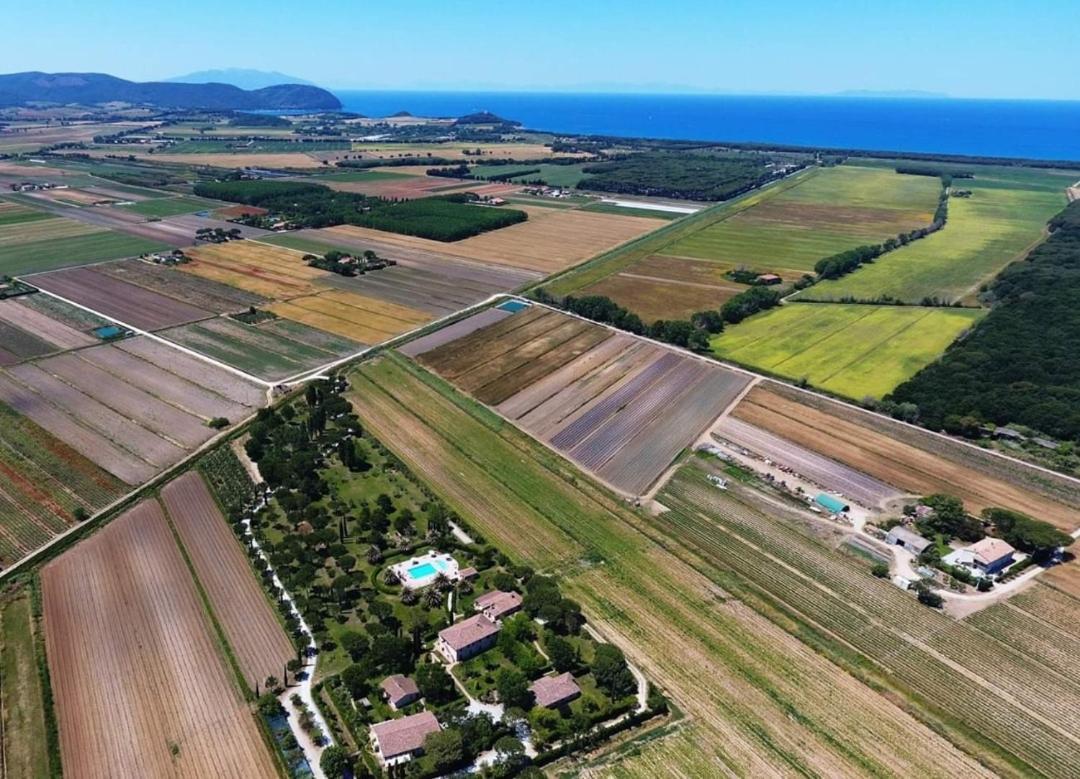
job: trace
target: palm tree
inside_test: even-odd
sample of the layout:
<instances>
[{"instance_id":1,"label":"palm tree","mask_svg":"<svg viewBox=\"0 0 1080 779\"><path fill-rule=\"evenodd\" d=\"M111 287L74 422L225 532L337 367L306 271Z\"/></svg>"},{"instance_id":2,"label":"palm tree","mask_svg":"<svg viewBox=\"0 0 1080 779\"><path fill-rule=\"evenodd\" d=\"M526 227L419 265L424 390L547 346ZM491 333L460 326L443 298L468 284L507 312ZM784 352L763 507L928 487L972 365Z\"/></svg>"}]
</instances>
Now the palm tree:
<instances>
[{"instance_id":1,"label":"palm tree","mask_svg":"<svg viewBox=\"0 0 1080 779\"><path fill-rule=\"evenodd\" d=\"M394 586L400 584L400 578L397 573L393 568L388 568L384 573L384 583L390 586Z\"/></svg>"},{"instance_id":2,"label":"palm tree","mask_svg":"<svg viewBox=\"0 0 1080 779\"><path fill-rule=\"evenodd\" d=\"M446 575L440 572L433 581L432 586L433 589L440 592L444 592L452 586L450 581Z\"/></svg>"},{"instance_id":3,"label":"palm tree","mask_svg":"<svg viewBox=\"0 0 1080 779\"><path fill-rule=\"evenodd\" d=\"M430 608L435 608L441 605L443 597L440 591L434 587L433 586L425 591L424 598L424 604Z\"/></svg>"}]
</instances>

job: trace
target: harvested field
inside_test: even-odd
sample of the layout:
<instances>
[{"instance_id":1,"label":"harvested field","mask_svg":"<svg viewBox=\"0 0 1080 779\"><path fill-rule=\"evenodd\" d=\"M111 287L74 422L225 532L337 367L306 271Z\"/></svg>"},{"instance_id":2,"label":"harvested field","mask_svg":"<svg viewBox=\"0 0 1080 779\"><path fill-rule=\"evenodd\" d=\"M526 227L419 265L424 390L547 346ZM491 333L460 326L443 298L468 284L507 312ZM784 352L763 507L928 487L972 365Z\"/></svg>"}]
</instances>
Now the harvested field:
<instances>
[{"instance_id":1,"label":"harvested field","mask_svg":"<svg viewBox=\"0 0 1080 779\"><path fill-rule=\"evenodd\" d=\"M1018 603L1018 597L1005 602L996 604L965 618L967 624L1004 643L1021 653L1035 666L1043 666L1071 679L1080 678L1080 637L1055 627L1051 622L1044 620L1040 613L1027 610ZM1080 600L1071 605L1071 619L1075 622L1076 617L1080 615Z\"/></svg>"},{"instance_id":2,"label":"harvested field","mask_svg":"<svg viewBox=\"0 0 1080 779\"><path fill-rule=\"evenodd\" d=\"M28 223L24 221L0 226L0 249L7 249L18 245L56 239L68 238L80 236L101 231L101 229L80 222L59 217L34 220Z\"/></svg>"},{"instance_id":3,"label":"harvested field","mask_svg":"<svg viewBox=\"0 0 1080 779\"><path fill-rule=\"evenodd\" d=\"M577 210L531 209L524 207L529 213L528 221L448 244L407 236L394 235L352 226L326 228L320 231L332 240L336 237L363 239L378 237L381 241L406 249L417 249L433 252L440 251L467 259L546 273L557 272L655 229L661 224L654 219L582 212Z\"/></svg>"},{"instance_id":4,"label":"harvested field","mask_svg":"<svg viewBox=\"0 0 1080 779\"><path fill-rule=\"evenodd\" d=\"M747 289L732 282L725 285L711 285L667 279L656 276L625 272L611 275L580 291L584 295L601 295L634 312L648 324L661 319L667 320L674 319L688 320L695 312L718 309L728 300Z\"/></svg>"},{"instance_id":5,"label":"harvested field","mask_svg":"<svg viewBox=\"0 0 1080 779\"><path fill-rule=\"evenodd\" d=\"M30 592L25 588L0 594L0 775L6 779L46 777L59 774L59 766L51 772L45 714L45 703L37 663L36 650L39 643Z\"/></svg>"},{"instance_id":6,"label":"harvested field","mask_svg":"<svg viewBox=\"0 0 1080 779\"><path fill-rule=\"evenodd\" d=\"M486 404L498 407L505 415L625 493L641 494L651 485L682 449L692 442L740 393L749 378L714 364L620 335L606 328L536 305L417 356L420 362Z\"/></svg>"},{"instance_id":7,"label":"harvested field","mask_svg":"<svg viewBox=\"0 0 1080 779\"><path fill-rule=\"evenodd\" d=\"M1040 577L1041 583L1054 588L1076 599L1077 616L1080 617L1080 564L1075 559L1068 564L1056 566L1052 568Z\"/></svg>"},{"instance_id":8,"label":"harvested field","mask_svg":"<svg viewBox=\"0 0 1080 779\"><path fill-rule=\"evenodd\" d=\"M410 341L398 349L401 353L413 358L446 344L460 339L475 331L497 322L512 315L507 311L496 307L485 310L442 328L432 333Z\"/></svg>"},{"instance_id":9,"label":"harvested field","mask_svg":"<svg viewBox=\"0 0 1080 779\"><path fill-rule=\"evenodd\" d=\"M254 241L236 241L223 244L206 244L187 251L192 261L181 266L181 270L271 299L284 299L313 293L316 289L312 282L330 274L325 271L310 267L303 261L301 253Z\"/></svg>"},{"instance_id":10,"label":"harvested field","mask_svg":"<svg viewBox=\"0 0 1080 779\"><path fill-rule=\"evenodd\" d=\"M462 142L442 143L382 143L374 141L352 143L352 151L360 153L361 157L378 159L399 157L403 155L422 157L430 156L474 162L478 159L472 153L477 149L482 150L479 159L488 158L535 159L556 156L564 157L579 156L571 154L554 154L551 148L540 143L517 142L513 143L466 143Z\"/></svg>"},{"instance_id":11,"label":"harvested field","mask_svg":"<svg viewBox=\"0 0 1080 779\"><path fill-rule=\"evenodd\" d=\"M88 268L76 268L33 276L32 283L38 287L129 326L145 330L155 330L212 317L212 313L184 302L120 280Z\"/></svg>"},{"instance_id":12,"label":"harvested field","mask_svg":"<svg viewBox=\"0 0 1080 779\"><path fill-rule=\"evenodd\" d=\"M252 571L250 561L231 530L198 471L190 471L164 487L160 495L166 512L176 530L249 686L253 690L269 676L280 676L283 666L297 654Z\"/></svg>"},{"instance_id":13,"label":"harvested field","mask_svg":"<svg viewBox=\"0 0 1080 779\"><path fill-rule=\"evenodd\" d=\"M62 410L46 402L32 390L0 373L0 401L15 411L27 417L86 458L93 461L128 485L136 485L148 480L157 472L154 467L96 430L81 424Z\"/></svg>"},{"instance_id":14,"label":"harvested field","mask_svg":"<svg viewBox=\"0 0 1080 779\"><path fill-rule=\"evenodd\" d=\"M335 290L312 296L295 298L269 306L268 310L281 316L328 332L366 344L377 344L428 322L433 318L427 312L351 292Z\"/></svg>"},{"instance_id":15,"label":"harvested field","mask_svg":"<svg viewBox=\"0 0 1080 779\"><path fill-rule=\"evenodd\" d=\"M671 738L649 744L651 762L637 775L653 777L684 766L686 776L785 775L794 769L826 776L900 773L981 776L989 772L896 705L719 588L720 575L698 573L699 559L687 560L656 538L656 527L641 533L647 520L565 462L511 426L494 424L488 412L454 393L445 383L396 358L382 357L353 372L351 398L363 422L475 528L506 551L538 569L550 569L569 556L561 584L568 596L580 602L590 621L621 648L688 716L680 750L692 743L693 756L668 759ZM580 565L582 559L603 560L602 564Z\"/></svg>"},{"instance_id":16,"label":"harvested field","mask_svg":"<svg viewBox=\"0 0 1080 779\"><path fill-rule=\"evenodd\" d=\"M1040 581L1009 599L1008 606L1037 617L1046 624L1074 639L1080 639L1080 623L1077 619L1077 610L1080 606L1080 600L1046 583L1045 574L1040 574Z\"/></svg>"},{"instance_id":17,"label":"harvested field","mask_svg":"<svg viewBox=\"0 0 1080 779\"><path fill-rule=\"evenodd\" d=\"M230 373L168 346L146 338L133 338L114 344L117 350L133 355L153 366L187 379L233 403L252 408L262 407L266 401L265 390L258 385L245 381Z\"/></svg>"},{"instance_id":18,"label":"harvested field","mask_svg":"<svg viewBox=\"0 0 1080 779\"><path fill-rule=\"evenodd\" d=\"M333 176L306 179L315 183L324 184L335 190L391 199L411 199L446 193L447 186L455 189L469 183L462 181L456 181L441 177L430 177L423 175L402 175L402 177L390 179L382 178L367 178L356 180L337 179Z\"/></svg>"},{"instance_id":19,"label":"harvested field","mask_svg":"<svg viewBox=\"0 0 1080 779\"><path fill-rule=\"evenodd\" d=\"M7 375L21 383L27 391L34 393L35 403L40 406L46 404L61 410L79 422L122 446L143 461L159 470L178 461L185 453L180 445L128 418L125 414L116 411L94 397L77 389L34 364L24 364L7 370ZM91 392L100 397L112 387L106 385L89 388ZM34 409L24 411L32 419L36 419ZM111 471L108 463L102 464ZM119 385L118 381L111 384Z\"/></svg>"},{"instance_id":20,"label":"harvested field","mask_svg":"<svg viewBox=\"0 0 1080 779\"><path fill-rule=\"evenodd\" d=\"M210 373L226 379L230 375L207 363L199 361L197 365L171 366L173 372L156 366L114 345L84 350L77 353L78 359L107 372L127 384L141 388L174 407L206 421L220 417L236 422L250 414L258 404L253 400L262 398L256 387L246 403L241 403L204 386ZM236 385L243 384L242 380L236 378L231 381ZM249 393L231 393L244 396ZM171 357L175 350L168 350Z\"/></svg>"},{"instance_id":21,"label":"harvested field","mask_svg":"<svg viewBox=\"0 0 1080 779\"><path fill-rule=\"evenodd\" d=\"M736 418L891 485L908 494L921 495L943 492L962 498L969 511L976 512L991 506L1011 508L1045 520L1064 530L1073 531L1077 526L1077 510L1013 483L996 478L936 451L936 438L923 433L923 445L918 447L882 433L864 422L865 413L846 406L832 403L829 412L813 407L774 390L777 385L766 383L756 387L738 404L733 413Z\"/></svg>"},{"instance_id":22,"label":"harvested field","mask_svg":"<svg viewBox=\"0 0 1080 779\"><path fill-rule=\"evenodd\" d=\"M270 381L276 381L313 369L359 350L360 344L319 331L297 322L286 324L286 320L275 320L257 325L248 325L229 318L221 318L168 330L162 334L170 340L200 352L249 374Z\"/></svg>"},{"instance_id":23,"label":"harvested field","mask_svg":"<svg viewBox=\"0 0 1080 779\"><path fill-rule=\"evenodd\" d=\"M713 438L725 440L792 469L796 472L828 490L835 490L866 507L875 507L901 496L897 489L860 471L829 459L764 430L732 417L727 417L713 431Z\"/></svg>"},{"instance_id":24,"label":"harvested field","mask_svg":"<svg viewBox=\"0 0 1080 779\"><path fill-rule=\"evenodd\" d=\"M146 159L158 162L200 166L210 166L229 169L250 168L293 169L318 168L322 166L322 162L315 157L302 153L223 153L209 154L198 153L184 154L155 153L151 156L146 154Z\"/></svg>"},{"instance_id":25,"label":"harvested field","mask_svg":"<svg viewBox=\"0 0 1080 779\"><path fill-rule=\"evenodd\" d=\"M800 303L780 306L749 318L711 338L712 351L720 357L795 380L802 380L858 401L867 396L881 398L941 355L951 343L972 327L986 314L985 310L932 307Z\"/></svg>"},{"instance_id":26,"label":"harvested field","mask_svg":"<svg viewBox=\"0 0 1080 779\"><path fill-rule=\"evenodd\" d=\"M94 270L121 280L186 302L199 308L218 313L227 313L243 311L253 306L258 307L265 303L266 299L238 288L190 274L183 273L176 269L137 260L126 260L98 266Z\"/></svg>"},{"instance_id":27,"label":"harvested field","mask_svg":"<svg viewBox=\"0 0 1080 779\"><path fill-rule=\"evenodd\" d=\"M0 300L0 322L34 335L51 346L44 351L73 349L97 343L97 339L63 322L43 314L32 308L20 304L19 299ZM5 341L0 341L4 343L6 348L11 348Z\"/></svg>"},{"instance_id":28,"label":"harvested field","mask_svg":"<svg viewBox=\"0 0 1080 779\"><path fill-rule=\"evenodd\" d=\"M65 777L266 777L278 775L275 763L225 661L190 574L157 501L145 501L45 567L41 573L47 653L57 715Z\"/></svg>"}]
</instances>

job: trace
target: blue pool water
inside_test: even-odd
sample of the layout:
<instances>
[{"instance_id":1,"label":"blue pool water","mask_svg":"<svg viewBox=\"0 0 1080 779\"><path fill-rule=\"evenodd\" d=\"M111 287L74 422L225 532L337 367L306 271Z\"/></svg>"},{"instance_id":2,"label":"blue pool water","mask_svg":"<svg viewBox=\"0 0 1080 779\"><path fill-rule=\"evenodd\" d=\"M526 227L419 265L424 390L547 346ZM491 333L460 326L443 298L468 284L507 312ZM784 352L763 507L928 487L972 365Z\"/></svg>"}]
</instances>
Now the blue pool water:
<instances>
[{"instance_id":1,"label":"blue pool water","mask_svg":"<svg viewBox=\"0 0 1080 779\"><path fill-rule=\"evenodd\" d=\"M512 313L516 313L530 306L531 305L523 301L512 300L501 304L496 308Z\"/></svg>"},{"instance_id":2,"label":"blue pool water","mask_svg":"<svg viewBox=\"0 0 1080 779\"><path fill-rule=\"evenodd\" d=\"M439 569L431 563L425 563L408 569L407 573L410 578L414 580L422 579L433 575L437 573Z\"/></svg>"}]
</instances>

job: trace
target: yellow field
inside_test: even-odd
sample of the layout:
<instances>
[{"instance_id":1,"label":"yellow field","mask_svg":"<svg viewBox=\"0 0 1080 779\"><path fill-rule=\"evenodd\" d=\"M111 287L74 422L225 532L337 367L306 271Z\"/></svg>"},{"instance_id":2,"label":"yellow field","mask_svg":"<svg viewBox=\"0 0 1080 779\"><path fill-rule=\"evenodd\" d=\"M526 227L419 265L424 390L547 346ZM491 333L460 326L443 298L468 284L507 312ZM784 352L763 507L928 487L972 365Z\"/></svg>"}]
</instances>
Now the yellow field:
<instances>
[{"instance_id":1,"label":"yellow field","mask_svg":"<svg viewBox=\"0 0 1080 779\"><path fill-rule=\"evenodd\" d=\"M372 345L376 344L431 321L432 314L355 293L336 290L315 295L297 298L272 305L267 309L278 315L338 335Z\"/></svg>"},{"instance_id":2,"label":"yellow field","mask_svg":"<svg viewBox=\"0 0 1080 779\"><path fill-rule=\"evenodd\" d=\"M664 225L662 221L650 218L593 213L567 209L526 208L529 214L528 221L455 242L448 243L352 226L341 226L322 229L331 243L334 235L356 239L369 239L401 247L455 255L463 258L547 273L557 272L619 245Z\"/></svg>"},{"instance_id":3,"label":"yellow field","mask_svg":"<svg viewBox=\"0 0 1080 779\"><path fill-rule=\"evenodd\" d=\"M258 167L275 168L315 168L322 167L321 159L302 153L287 152L283 153L237 153L233 154L223 153L208 154L204 153L184 154L152 154L136 155L148 160L180 164L234 168Z\"/></svg>"},{"instance_id":4,"label":"yellow field","mask_svg":"<svg viewBox=\"0 0 1080 779\"><path fill-rule=\"evenodd\" d=\"M179 266L184 271L267 297L281 299L310 294L316 290L311 280L327 276L327 272L307 265L302 259L303 253L292 250L252 241L245 240L219 244L206 244L185 251L192 261Z\"/></svg>"}]
</instances>

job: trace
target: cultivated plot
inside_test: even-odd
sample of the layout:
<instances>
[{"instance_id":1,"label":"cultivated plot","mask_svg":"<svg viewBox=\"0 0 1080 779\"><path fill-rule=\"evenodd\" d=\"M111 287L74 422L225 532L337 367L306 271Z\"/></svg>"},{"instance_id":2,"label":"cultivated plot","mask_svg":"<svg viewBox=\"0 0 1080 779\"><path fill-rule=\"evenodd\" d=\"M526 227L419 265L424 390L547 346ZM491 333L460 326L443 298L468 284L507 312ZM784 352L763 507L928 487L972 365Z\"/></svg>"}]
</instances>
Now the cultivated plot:
<instances>
[{"instance_id":1,"label":"cultivated plot","mask_svg":"<svg viewBox=\"0 0 1080 779\"><path fill-rule=\"evenodd\" d=\"M398 235L351 226L327 228L321 231L331 243L338 236L356 239L374 239L403 248L445 253L466 259L538 272L546 274L561 270L658 228L658 221L647 218L590 213L574 210L536 208L523 207L529 215L528 221L448 244L410 236Z\"/></svg>"},{"instance_id":2,"label":"cultivated plot","mask_svg":"<svg viewBox=\"0 0 1080 779\"><path fill-rule=\"evenodd\" d=\"M165 244L160 242L112 231L64 218L47 218L24 222L0 224L0 275L22 275L95 262L132 256L166 248Z\"/></svg>"},{"instance_id":3,"label":"cultivated plot","mask_svg":"<svg viewBox=\"0 0 1080 779\"><path fill-rule=\"evenodd\" d=\"M1079 524L1080 494L1063 478L1041 473L965 446L960 452L955 444L929 433L888 421L854 408L768 382L754 388L731 412L737 419L870 476L911 495L946 493L959 496L973 514L992 506L1010 508L1044 520L1071 533Z\"/></svg>"},{"instance_id":4,"label":"cultivated plot","mask_svg":"<svg viewBox=\"0 0 1080 779\"><path fill-rule=\"evenodd\" d=\"M161 500L167 515L176 529L188 557L218 619L249 687L254 689L270 676L280 677L287 662L296 657L296 652L252 571L249 561L198 471L190 471L162 488Z\"/></svg>"},{"instance_id":5,"label":"cultivated plot","mask_svg":"<svg viewBox=\"0 0 1080 779\"><path fill-rule=\"evenodd\" d=\"M253 306L258 307L266 302L265 298L232 286L183 272L176 268L163 266L139 260L126 260L97 266L95 270L115 278L188 303L202 309L217 313L241 312Z\"/></svg>"},{"instance_id":6,"label":"cultivated plot","mask_svg":"<svg viewBox=\"0 0 1080 779\"><path fill-rule=\"evenodd\" d=\"M359 351L363 345L358 342L287 319L273 319L253 325L225 317L201 322L165 331L161 334L169 340L194 350L246 373L270 381L278 381L313 369Z\"/></svg>"},{"instance_id":7,"label":"cultivated plot","mask_svg":"<svg viewBox=\"0 0 1080 779\"><path fill-rule=\"evenodd\" d=\"M185 302L121 280L91 268L75 268L36 275L29 280L34 286L129 326L145 330L156 330L211 317L213 313Z\"/></svg>"},{"instance_id":8,"label":"cultivated plot","mask_svg":"<svg viewBox=\"0 0 1080 779\"><path fill-rule=\"evenodd\" d=\"M193 581L158 503L151 500L140 504L45 567L41 573L46 644L65 777L139 776L144 777L276 776L274 760L224 658Z\"/></svg>"},{"instance_id":9,"label":"cultivated plot","mask_svg":"<svg viewBox=\"0 0 1080 779\"><path fill-rule=\"evenodd\" d=\"M819 300L836 300L848 297L863 300L872 300L884 295L913 303L929 298L946 301L973 300L980 286L1044 237L1046 222L1066 204L1061 177L1052 178L1059 189L1036 188L1027 182L994 178L994 174L977 173L975 179L956 180L955 188L971 191L970 197L950 197L947 223L944 228L921 240L913 242L838 280L825 281L802 293L803 298Z\"/></svg>"},{"instance_id":10,"label":"cultivated plot","mask_svg":"<svg viewBox=\"0 0 1080 779\"><path fill-rule=\"evenodd\" d=\"M848 304L789 304L764 312L726 330L711 341L713 351L720 357L795 380L805 379L811 384L854 399L870 396L881 398L943 353L950 344L979 321L987 312L975 309L931 308Z\"/></svg>"},{"instance_id":11,"label":"cultivated plot","mask_svg":"<svg viewBox=\"0 0 1080 779\"><path fill-rule=\"evenodd\" d=\"M16 591L9 590L0 596L0 701L4 702L0 710L0 775L7 777L42 777L59 774L59 770L51 771L42 683L38 669L37 656L40 644L29 588L24 587Z\"/></svg>"},{"instance_id":12,"label":"cultivated plot","mask_svg":"<svg viewBox=\"0 0 1080 779\"><path fill-rule=\"evenodd\" d=\"M500 412L619 489L632 494L642 494L685 447L735 399L749 378L704 360L696 359L539 306L533 306L417 355L417 360L486 404L497 407Z\"/></svg>"},{"instance_id":13,"label":"cultivated plot","mask_svg":"<svg viewBox=\"0 0 1080 779\"><path fill-rule=\"evenodd\" d=\"M310 296L299 297L273 304L266 309L280 316L364 344L378 344L404 332L417 328L433 319L432 315L425 311L349 291L333 290Z\"/></svg>"},{"instance_id":14,"label":"cultivated plot","mask_svg":"<svg viewBox=\"0 0 1080 779\"><path fill-rule=\"evenodd\" d=\"M182 271L271 299L283 299L312 293L317 290L313 282L330 274L305 264L302 253L254 241L235 241L222 244L206 244L187 251L191 261L180 266Z\"/></svg>"}]
</instances>

